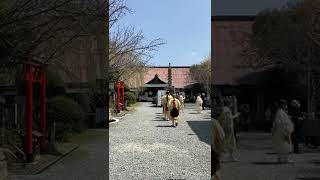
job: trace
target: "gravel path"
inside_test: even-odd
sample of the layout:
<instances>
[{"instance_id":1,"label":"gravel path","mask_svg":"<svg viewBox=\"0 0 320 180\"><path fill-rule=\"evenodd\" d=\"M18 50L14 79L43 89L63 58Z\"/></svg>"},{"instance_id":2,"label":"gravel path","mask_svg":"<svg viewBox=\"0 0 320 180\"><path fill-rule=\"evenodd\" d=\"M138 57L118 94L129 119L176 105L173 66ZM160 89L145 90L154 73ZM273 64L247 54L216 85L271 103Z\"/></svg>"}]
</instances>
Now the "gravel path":
<instances>
[{"instance_id":1,"label":"gravel path","mask_svg":"<svg viewBox=\"0 0 320 180\"><path fill-rule=\"evenodd\" d=\"M224 180L320 180L320 150L312 150L306 151L302 154L294 154L290 157L296 162L292 164L276 164L276 156L273 152L271 145L271 138L269 134L263 133L239 133L239 148L237 154L240 162L231 163L227 162L222 164L222 172Z\"/></svg>"},{"instance_id":2,"label":"gravel path","mask_svg":"<svg viewBox=\"0 0 320 180\"><path fill-rule=\"evenodd\" d=\"M201 114L194 114L193 105L187 104L184 112L181 116L181 120L177 128L171 127L171 122L163 120L162 108L158 107L153 107L152 103L142 103L135 111L128 114L124 117L120 119L120 122L110 125L110 131L109 135L110 147L109 158L110 180L142 180L165 179L210 180L210 155L209 134L210 110L206 110Z\"/></svg>"},{"instance_id":3,"label":"gravel path","mask_svg":"<svg viewBox=\"0 0 320 180\"><path fill-rule=\"evenodd\" d=\"M108 156L107 151L107 137L108 131L105 129L99 129L95 130L89 130L88 134L89 135L79 140L81 144L79 148L46 170L42 173L37 175L19 176L13 176L8 179L13 180L106 180L108 176L107 161Z\"/></svg>"}]
</instances>

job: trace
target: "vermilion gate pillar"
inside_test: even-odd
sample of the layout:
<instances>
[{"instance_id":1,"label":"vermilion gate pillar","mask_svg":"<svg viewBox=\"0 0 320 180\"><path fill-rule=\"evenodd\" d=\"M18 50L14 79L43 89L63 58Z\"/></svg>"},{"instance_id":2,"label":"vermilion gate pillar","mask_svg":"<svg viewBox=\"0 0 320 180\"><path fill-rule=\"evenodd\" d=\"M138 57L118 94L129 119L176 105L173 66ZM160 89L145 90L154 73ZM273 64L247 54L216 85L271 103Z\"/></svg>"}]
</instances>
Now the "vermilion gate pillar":
<instances>
[{"instance_id":1,"label":"vermilion gate pillar","mask_svg":"<svg viewBox=\"0 0 320 180\"><path fill-rule=\"evenodd\" d=\"M116 85L117 91L117 100L116 105L118 114L120 111L120 81L117 81Z\"/></svg>"},{"instance_id":2,"label":"vermilion gate pillar","mask_svg":"<svg viewBox=\"0 0 320 180\"><path fill-rule=\"evenodd\" d=\"M26 66L25 75L25 86L26 106L25 111L26 109L25 116L25 140L24 144L25 152L28 158L32 157L33 151L32 133L33 119L33 82L34 78L33 73L33 69L31 64L27 64Z\"/></svg>"},{"instance_id":3,"label":"vermilion gate pillar","mask_svg":"<svg viewBox=\"0 0 320 180\"><path fill-rule=\"evenodd\" d=\"M125 96L124 91L125 85L123 81L122 84L121 89L122 87L121 91L122 89L122 110L124 110L125 106Z\"/></svg>"}]
</instances>

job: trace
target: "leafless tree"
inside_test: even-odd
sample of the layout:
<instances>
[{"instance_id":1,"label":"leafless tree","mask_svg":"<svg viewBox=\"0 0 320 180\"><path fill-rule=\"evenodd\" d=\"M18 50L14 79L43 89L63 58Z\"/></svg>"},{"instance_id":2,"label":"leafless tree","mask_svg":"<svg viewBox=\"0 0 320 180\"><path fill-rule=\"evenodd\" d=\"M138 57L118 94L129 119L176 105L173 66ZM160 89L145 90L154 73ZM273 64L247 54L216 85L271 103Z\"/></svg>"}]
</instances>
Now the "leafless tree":
<instances>
[{"instance_id":1,"label":"leafless tree","mask_svg":"<svg viewBox=\"0 0 320 180\"><path fill-rule=\"evenodd\" d=\"M62 56L66 49L76 51L79 53L94 53L100 55L100 74L107 71L107 67L109 63L113 71L104 74L104 76L117 72L116 76L127 74L133 70L138 70L145 65L152 56L152 53L165 43L161 39L157 39L149 41L144 37L142 31L137 31L131 27L122 27L117 24L121 18L128 13L132 12L126 5L124 0L105 0L101 1L91 0L44 0L40 1L32 0L15 0L17 1L4 0L0 5L0 58L18 61L22 60L27 57L35 58L44 62L56 63L63 67L65 66ZM95 52L89 52L80 48L76 45L77 40L83 37L91 37L95 35L97 43ZM110 35L110 41L109 48L104 47L107 43L101 39L105 39L109 35L101 32L107 32L111 29L115 29ZM102 51L109 56L102 57ZM108 31L103 29L108 26ZM69 68L64 68L67 72ZM110 21L106 22L107 18Z\"/></svg>"},{"instance_id":2,"label":"leafless tree","mask_svg":"<svg viewBox=\"0 0 320 180\"><path fill-rule=\"evenodd\" d=\"M190 73L189 75L194 81L204 85L206 88L208 93L210 90L211 72L211 52L200 64L196 64L191 66Z\"/></svg>"},{"instance_id":3,"label":"leafless tree","mask_svg":"<svg viewBox=\"0 0 320 180\"><path fill-rule=\"evenodd\" d=\"M114 29L110 34L109 55L110 73L114 79L127 79L131 77L136 73L143 70L148 62L152 57L152 53L158 49L162 45L166 43L163 40L159 38L149 41L145 38L142 31L136 31L134 27L124 27L118 24L118 22L125 14L133 12L127 7L124 0L110 0L110 28Z\"/></svg>"},{"instance_id":4,"label":"leafless tree","mask_svg":"<svg viewBox=\"0 0 320 180\"><path fill-rule=\"evenodd\" d=\"M2 6L2 10L0 16L0 38L3 46L5 46L11 50L8 57L15 60L20 60L25 57L29 57L41 59L44 62L48 62L58 56L63 52L64 48L74 40L82 36L95 33L96 29L96 24L102 25L101 21L106 20L107 14L102 14L104 13L103 9L107 8L107 1L100 2L96 1L62 0L41 0L43 1L25 0L13 1L5 0Z\"/></svg>"}]
</instances>

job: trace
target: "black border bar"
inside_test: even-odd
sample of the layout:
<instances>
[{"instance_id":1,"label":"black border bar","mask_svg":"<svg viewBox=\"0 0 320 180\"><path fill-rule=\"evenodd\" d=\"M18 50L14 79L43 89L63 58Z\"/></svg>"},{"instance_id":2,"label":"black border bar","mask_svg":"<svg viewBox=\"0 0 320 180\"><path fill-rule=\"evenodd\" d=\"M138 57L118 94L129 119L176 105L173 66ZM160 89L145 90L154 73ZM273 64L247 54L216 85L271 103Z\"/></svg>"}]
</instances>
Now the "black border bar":
<instances>
[{"instance_id":1,"label":"black border bar","mask_svg":"<svg viewBox=\"0 0 320 180\"><path fill-rule=\"evenodd\" d=\"M256 16L211 16L211 21L254 21Z\"/></svg>"}]
</instances>

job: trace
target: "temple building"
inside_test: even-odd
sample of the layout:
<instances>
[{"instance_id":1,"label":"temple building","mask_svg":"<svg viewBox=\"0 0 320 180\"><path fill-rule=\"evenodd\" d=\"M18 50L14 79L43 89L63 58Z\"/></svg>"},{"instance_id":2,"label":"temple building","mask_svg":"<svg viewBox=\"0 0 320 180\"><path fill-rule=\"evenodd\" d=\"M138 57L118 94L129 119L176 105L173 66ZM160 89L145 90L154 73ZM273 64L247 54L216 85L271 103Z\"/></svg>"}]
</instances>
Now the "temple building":
<instances>
[{"instance_id":1,"label":"temple building","mask_svg":"<svg viewBox=\"0 0 320 180\"><path fill-rule=\"evenodd\" d=\"M251 31L256 15L261 11L267 8L279 8L285 5L288 0L275 0L263 1L245 0L240 4L235 0L214 0L212 4L211 27L211 31L212 37L211 41L212 63L212 75L213 96L227 96L234 95L238 97L238 105L245 104L249 104L251 108L252 118L255 122L254 123L264 119L265 98L262 91L259 91L257 87L257 80L259 77L260 72L250 69L241 67L242 61L240 54L244 47L247 36Z\"/></svg>"},{"instance_id":2,"label":"temple building","mask_svg":"<svg viewBox=\"0 0 320 180\"><path fill-rule=\"evenodd\" d=\"M172 77L172 86L176 88L179 92L180 89L182 91L187 86L194 83L194 81L190 78L189 74L190 70L190 66L173 66L171 67ZM154 66L152 67L148 67L146 73L144 77L144 82L146 83L153 79L157 74L158 78L167 83L168 83L168 72L169 66Z\"/></svg>"}]
</instances>

